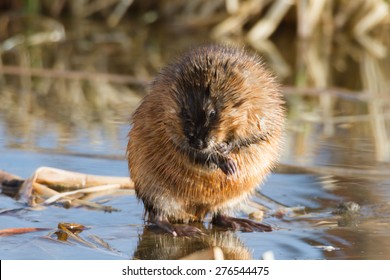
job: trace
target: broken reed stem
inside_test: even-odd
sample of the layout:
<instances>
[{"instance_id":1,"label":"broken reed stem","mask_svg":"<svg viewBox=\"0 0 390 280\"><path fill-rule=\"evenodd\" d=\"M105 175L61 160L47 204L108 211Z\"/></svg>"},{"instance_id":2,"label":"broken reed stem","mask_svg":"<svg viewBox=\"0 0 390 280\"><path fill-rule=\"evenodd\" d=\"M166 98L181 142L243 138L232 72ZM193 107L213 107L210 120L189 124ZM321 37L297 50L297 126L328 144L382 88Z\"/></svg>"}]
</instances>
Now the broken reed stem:
<instances>
[{"instance_id":1,"label":"broken reed stem","mask_svg":"<svg viewBox=\"0 0 390 280\"><path fill-rule=\"evenodd\" d=\"M36 197L44 200L43 204L49 204L60 200L69 204L67 206L84 206L98 210L108 211L109 212L118 210L108 206L103 206L97 203L91 202L84 199L75 198L70 196L94 192L100 192L100 194L106 194L106 192L121 189L134 189L134 183L127 177L121 177L99 176L74 172L46 167L42 167L37 169L31 177L25 180L19 192L19 196L30 205L36 205ZM79 191L71 191L64 194L50 188L49 186L55 187L72 188L72 189L79 188Z\"/></svg>"},{"instance_id":2,"label":"broken reed stem","mask_svg":"<svg viewBox=\"0 0 390 280\"><path fill-rule=\"evenodd\" d=\"M129 189L134 189L134 183L127 177L120 177L102 176L73 172L54 168L44 167L40 167L34 174L35 178L34 182L46 185L53 186L58 186L66 188L83 188L102 185L115 184L119 184L120 188Z\"/></svg>"},{"instance_id":3,"label":"broken reed stem","mask_svg":"<svg viewBox=\"0 0 390 280\"><path fill-rule=\"evenodd\" d=\"M43 203L44 204L48 204L53 203L59 199L65 200L68 202L68 206L83 206L97 210L101 210L107 212L118 211L118 210L109 206L107 206L101 205L97 203L76 198L72 198L65 195L65 196L60 193L56 191L51 189L45 185L37 183L32 183L32 188L34 193L40 196L41 198L46 199ZM29 202L30 206L32 203L32 199L29 199L30 203ZM57 198L53 201L49 201L52 198ZM47 203L48 200L50 203Z\"/></svg>"},{"instance_id":4,"label":"broken reed stem","mask_svg":"<svg viewBox=\"0 0 390 280\"><path fill-rule=\"evenodd\" d=\"M105 185L90 187L68 192L59 193L50 197L43 202L43 204L49 204L54 203L54 202L67 196L78 194L85 194L93 192L99 192L103 191L119 189L121 185L117 184L107 184L109 185Z\"/></svg>"}]
</instances>

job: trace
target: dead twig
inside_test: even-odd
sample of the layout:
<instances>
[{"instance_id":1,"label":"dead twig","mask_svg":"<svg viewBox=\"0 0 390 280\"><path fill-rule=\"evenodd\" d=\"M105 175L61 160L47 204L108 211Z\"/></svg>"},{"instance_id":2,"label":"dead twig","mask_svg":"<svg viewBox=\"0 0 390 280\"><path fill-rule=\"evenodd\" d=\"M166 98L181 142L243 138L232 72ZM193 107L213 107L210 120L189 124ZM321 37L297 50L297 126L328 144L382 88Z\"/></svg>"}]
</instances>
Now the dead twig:
<instances>
[{"instance_id":1,"label":"dead twig","mask_svg":"<svg viewBox=\"0 0 390 280\"><path fill-rule=\"evenodd\" d=\"M46 230L50 230L50 228L9 228L5 229L1 229L0 232L0 237L3 236L8 236L17 234L21 234L33 232Z\"/></svg>"},{"instance_id":2,"label":"dead twig","mask_svg":"<svg viewBox=\"0 0 390 280\"><path fill-rule=\"evenodd\" d=\"M7 172L3 170L0 170L0 184L1 184L6 181L16 180L20 180L21 178L13 174Z\"/></svg>"}]
</instances>

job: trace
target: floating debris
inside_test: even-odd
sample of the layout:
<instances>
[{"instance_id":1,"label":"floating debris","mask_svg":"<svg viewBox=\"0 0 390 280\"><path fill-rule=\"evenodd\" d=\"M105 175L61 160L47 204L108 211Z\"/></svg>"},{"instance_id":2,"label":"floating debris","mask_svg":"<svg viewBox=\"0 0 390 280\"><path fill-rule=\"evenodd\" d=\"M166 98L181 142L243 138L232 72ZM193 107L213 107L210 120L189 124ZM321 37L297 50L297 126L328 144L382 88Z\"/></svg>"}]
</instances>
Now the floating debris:
<instances>
[{"instance_id":1,"label":"floating debris","mask_svg":"<svg viewBox=\"0 0 390 280\"><path fill-rule=\"evenodd\" d=\"M334 211L332 211L332 214L341 215L355 215L359 213L360 209L360 205L355 202L350 201L348 202L343 202L338 205Z\"/></svg>"}]
</instances>

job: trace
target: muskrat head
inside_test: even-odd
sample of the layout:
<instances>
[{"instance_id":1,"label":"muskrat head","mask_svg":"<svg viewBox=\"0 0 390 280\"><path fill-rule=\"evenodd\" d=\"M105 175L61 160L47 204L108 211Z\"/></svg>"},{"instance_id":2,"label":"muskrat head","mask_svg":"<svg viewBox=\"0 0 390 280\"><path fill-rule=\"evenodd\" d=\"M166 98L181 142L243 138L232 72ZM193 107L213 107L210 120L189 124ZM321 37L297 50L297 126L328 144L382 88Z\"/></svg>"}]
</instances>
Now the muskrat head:
<instances>
[{"instance_id":1,"label":"muskrat head","mask_svg":"<svg viewBox=\"0 0 390 280\"><path fill-rule=\"evenodd\" d=\"M171 142L183 152L187 154L195 153L207 156L214 154L227 156L231 152L237 152L239 148L248 146L261 141L268 141L270 136L278 137L282 128L283 116L282 101L280 97L277 85L273 81L273 77L262 67L261 62L257 57L249 55L242 51L223 47L212 46L197 49L190 51L174 63L165 68L154 84L154 90L161 98L158 102L163 104L164 111L163 124Z\"/></svg>"},{"instance_id":2,"label":"muskrat head","mask_svg":"<svg viewBox=\"0 0 390 280\"><path fill-rule=\"evenodd\" d=\"M175 110L168 109L172 122L166 122L167 126L177 133L170 133L174 143L184 151L192 150L198 152L206 153L221 152L226 144L232 139L237 136L237 132L246 124L247 106L245 101L244 76L238 67L233 67L234 59L209 54L195 53L190 53L168 69L164 75L169 83L169 95L174 100ZM175 119L180 121L172 121Z\"/></svg>"}]
</instances>

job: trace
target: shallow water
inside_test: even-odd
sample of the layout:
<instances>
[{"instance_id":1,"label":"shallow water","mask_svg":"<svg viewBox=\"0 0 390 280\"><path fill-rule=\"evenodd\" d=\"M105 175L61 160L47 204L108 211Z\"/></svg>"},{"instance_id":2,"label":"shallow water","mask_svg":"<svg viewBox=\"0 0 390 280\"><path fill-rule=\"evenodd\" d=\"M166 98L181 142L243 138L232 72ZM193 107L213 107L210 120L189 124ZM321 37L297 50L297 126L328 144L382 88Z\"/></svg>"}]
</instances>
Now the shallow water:
<instances>
[{"instance_id":1,"label":"shallow water","mask_svg":"<svg viewBox=\"0 0 390 280\"><path fill-rule=\"evenodd\" d=\"M290 93L286 91L286 98L289 111L289 121L281 164L270 177L253 200L267 207L264 222L271 224L276 230L268 233L225 232L210 228L208 221L200 225L207 234L200 238L175 238L150 231L144 227L142 206L131 191L99 198L95 201L121 210L110 213L79 208L67 209L58 204L33 208L6 195L0 194L0 229L38 227L46 230L24 234L0 237L0 259L177 259L198 250L216 245L222 248L227 258L240 259L250 258L261 259L265 252L271 251L276 259L390 259L390 192L389 151L390 139L383 136L380 132L390 133L386 112L373 114L366 112L373 99L363 102L330 94L324 91L321 98ZM123 158L127 139L129 117L143 91L136 87L129 90L122 88L109 88L105 83L95 82L87 86L58 79L41 79L36 83L8 77L2 85L0 111L0 168L27 179L38 167L47 166L84 173L115 176L128 176L127 164ZM117 57L113 62L119 71L134 62L141 78L146 69L142 69L146 56L155 62L143 67L155 69L162 65L168 51L159 49L161 42L154 46L149 38L149 47L140 56L136 50L142 49L143 43L130 47L131 56L122 61ZM89 227L79 234L87 243L71 240L67 243L50 238L60 222L79 223ZM110 60L109 54L115 53L116 47L111 45L88 59L99 65ZM49 90L51 95L37 94L38 89L52 87L68 98L64 101ZM339 207L352 202L361 207L358 211L343 212ZM328 96L331 100L332 117L357 117L353 120L342 120L329 117L329 107L325 101ZM97 68L101 72L109 72L113 64L109 67ZM381 131L377 129L381 119L386 121ZM183 38L170 52L184 45ZM75 94L89 86L88 92L80 95ZM39 97L26 95L26 88ZM90 50L83 40L82 51ZM238 213L244 218L249 213ZM111 103L111 97L120 101Z\"/></svg>"}]
</instances>

